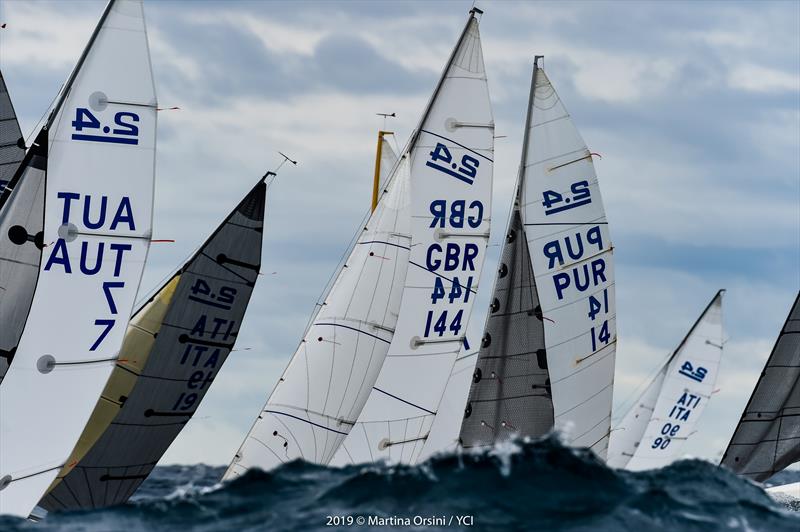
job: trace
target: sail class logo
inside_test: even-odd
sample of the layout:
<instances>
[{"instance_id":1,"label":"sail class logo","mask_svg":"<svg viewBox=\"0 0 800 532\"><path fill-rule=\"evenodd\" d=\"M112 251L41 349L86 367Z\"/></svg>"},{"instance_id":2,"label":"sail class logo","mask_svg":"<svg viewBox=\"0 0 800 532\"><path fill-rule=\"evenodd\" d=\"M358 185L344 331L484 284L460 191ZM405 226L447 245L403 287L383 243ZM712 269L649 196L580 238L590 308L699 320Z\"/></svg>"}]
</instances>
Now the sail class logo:
<instances>
[{"instance_id":1,"label":"sail class logo","mask_svg":"<svg viewBox=\"0 0 800 532\"><path fill-rule=\"evenodd\" d=\"M702 382L705 378L707 374L707 369L703 367L698 367L694 370L692 363L688 360L684 362L679 371L679 374L683 375L689 378L698 382Z\"/></svg>"}]
</instances>

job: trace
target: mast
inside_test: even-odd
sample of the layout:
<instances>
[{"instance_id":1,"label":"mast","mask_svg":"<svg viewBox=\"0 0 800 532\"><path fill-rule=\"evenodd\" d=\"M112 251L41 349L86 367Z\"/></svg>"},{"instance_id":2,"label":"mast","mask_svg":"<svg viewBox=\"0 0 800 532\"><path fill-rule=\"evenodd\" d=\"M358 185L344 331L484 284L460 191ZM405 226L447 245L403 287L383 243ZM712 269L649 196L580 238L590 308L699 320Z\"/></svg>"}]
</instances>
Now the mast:
<instances>
[{"instance_id":1,"label":"mast","mask_svg":"<svg viewBox=\"0 0 800 532\"><path fill-rule=\"evenodd\" d=\"M378 135L373 183L371 208L371 212L374 212L378 204L381 170L381 163L382 157L384 136L394 134L390 131L379 130Z\"/></svg>"}]
</instances>

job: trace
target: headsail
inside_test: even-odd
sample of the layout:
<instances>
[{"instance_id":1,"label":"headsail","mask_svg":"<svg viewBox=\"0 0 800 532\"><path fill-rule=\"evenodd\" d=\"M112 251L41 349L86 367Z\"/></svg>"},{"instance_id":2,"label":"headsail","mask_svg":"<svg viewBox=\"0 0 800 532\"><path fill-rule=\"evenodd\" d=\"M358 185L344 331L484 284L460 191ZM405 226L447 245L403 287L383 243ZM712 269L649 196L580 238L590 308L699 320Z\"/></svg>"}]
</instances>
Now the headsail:
<instances>
[{"instance_id":1,"label":"headsail","mask_svg":"<svg viewBox=\"0 0 800 532\"><path fill-rule=\"evenodd\" d=\"M492 182L494 127L477 18L474 9L448 62L417 134L416 142L411 151L412 225L413 242L402 307L392 345L368 402L333 464L356 463L382 459L414 464L420 457L464 337L477 290L489 236Z\"/></svg>"},{"instance_id":2,"label":"headsail","mask_svg":"<svg viewBox=\"0 0 800 532\"><path fill-rule=\"evenodd\" d=\"M381 366L393 334L402 295L402 282L405 278L411 241L408 224L408 166L405 159L398 165L385 193L362 232L319 311L225 474L226 480L255 467L267 470L295 459L324 464L328 463L357 418Z\"/></svg>"},{"instance_id":3,"label":"headsail","mask_svg":"<svg viewBox=\"0 0 800 532\"><path fill-rule=\"evenodd\" d=\"M59 475L61 480L39 504L47 510L94 508L124 503L146 478L195 412L234 345L260 269L266 186L262 179L194 255L132 318L117 365L67 466Z\"/></svg>"},{"instance_id":4,"label":"headsail","mask_svg":"<svg viewBox=\"0 0 800 532\"><path fill-rule=\"evenodd\" d=\"M0 194L16 171L25 154L24 141L2 73L0 71Z\"/></svg>"},{"instance_id":5,"label":"headsail","mask_svg":"<svg viewBox=\"0 0 800 532\"><path fill-rule=\"evenodd\" d=\"M606 456L610 428L616 341L615 289L611 241L592 157L566 109L542 68L535 67L534 93L523 151L522 187L520 212L531 258L540 308L533 309L535 317L541 313L544 330L545 350L550 381L555 428L562 432L568 444L592 449L601 459ZM483 343L494 341L487 336Z\"/></svg>"},{"instance_id":6,"label":"headsail","mask_svg":"<svg viewBox=\"0 0 800 532\"><path fill-rule=\"evenodd\" d=\"M45 127L48 141L43 238L44 247L35 294L15 357L0 388L0 512L27 517L66 461L91 413L116 361L135 299L151 237L157 106L141 0L116 0L109 2L89 43L57 102Z\"/></svg>"},{"instance_id":7,"label":"headsail","mask_svg":"<svg viewBox=\"0 0 800 532\"><path fill-rule=\"evenodd\" d=\"M799 292L762 373L729 444L721 463L738 474L757 481L763 481L792 464L800 461L800 296Z\"/></svg>"},{"instance_id":8,"label":"headsail","mask_svg":"<svg viewBox=\"0 0 800 532\"><path fill-rule=\"evenodd\" d=\"M545 345L543 318L524 226L520 210L520 194L526 161L526 149L523 150L504 246L496 276L492 299L463 417L459 439L464 448L490 446L513 435L540 437L552 430L554 422L552 397ZM532 118L537 66L534 62L523 143L527 146Z\"/></svg>"},{"instance_id":9,"label":"headsail","mask_svg":"<svg viewBox=\"0 0 800 532\"><path fill-rule=\"evenodd\" d=\"M719 290L660 371L612 433L608 464L613 467L635 470L663 467L679 456L686 441L691 435L711 396L717 379L723 348L722 299L725 290Z\"/></svg>"}]
</instances>

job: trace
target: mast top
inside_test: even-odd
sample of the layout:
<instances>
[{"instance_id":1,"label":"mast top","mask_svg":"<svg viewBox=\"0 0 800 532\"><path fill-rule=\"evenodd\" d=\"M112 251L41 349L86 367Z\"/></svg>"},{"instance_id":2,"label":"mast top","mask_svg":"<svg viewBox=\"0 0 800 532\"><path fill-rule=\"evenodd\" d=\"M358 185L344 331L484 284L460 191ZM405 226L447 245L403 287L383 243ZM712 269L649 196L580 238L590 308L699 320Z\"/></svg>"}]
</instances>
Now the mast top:
<instances>
[{"instance_id":1,"label":"mast top","mask_svg":"<svg viewBox=\"0 0 800 532\"><path fill-rule=\"evenodd\" d=\"M479 8L473 6L470 10L469 12L471 16L480 15L481 15L485 12Z\"/></svg>"}]
</instances>

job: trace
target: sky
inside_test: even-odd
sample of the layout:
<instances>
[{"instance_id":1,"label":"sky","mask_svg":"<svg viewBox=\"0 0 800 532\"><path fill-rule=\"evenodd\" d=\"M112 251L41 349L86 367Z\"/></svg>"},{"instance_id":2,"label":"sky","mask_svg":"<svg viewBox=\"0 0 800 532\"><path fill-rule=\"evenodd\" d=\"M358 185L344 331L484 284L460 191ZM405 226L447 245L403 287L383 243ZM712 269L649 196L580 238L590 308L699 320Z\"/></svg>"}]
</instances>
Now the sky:
<instances>
[{"instance_id":1,"label":"sky","mask_svg":"<svg viewBox=\"0 0 800 532\"><path fill-rule=\"evenodd\" d=\"M618 330L615 405L628 404L632 391L657 370L719 288L728 289L723 304L726 340L718 388L685 452L713 460L720 458L800 286L800 2L496 2L483 0L480 30L498 138L495 153L492 237L480 294L469 328L471 337L480 337L517 171L533 55L544 55L547 72L590 148L603 156L595 162L615 248ZM150 45L160 106L181 108L159 114L154 239L175 239L174 244L152 244L141 290L154 288L198 246L261 176L280 162L279 150L299 161L297 167L285 165L269 191L262 271L236 346L198 411L161 462L228 464L299 342L315 304L370 204L376 132L384 123L375 113L397 113L388 124L401 147L414 127L466 19L472 1L418 2L302 2L161 0L145 2ZM0 65L25 134L32 132L73 66L104 7L104 1L0 1Z\"/></svg>"}]
</instances>

